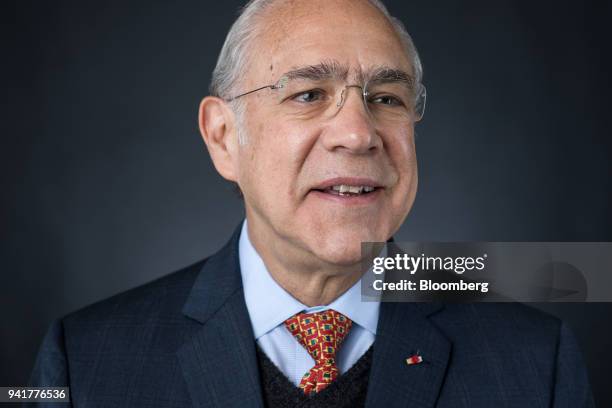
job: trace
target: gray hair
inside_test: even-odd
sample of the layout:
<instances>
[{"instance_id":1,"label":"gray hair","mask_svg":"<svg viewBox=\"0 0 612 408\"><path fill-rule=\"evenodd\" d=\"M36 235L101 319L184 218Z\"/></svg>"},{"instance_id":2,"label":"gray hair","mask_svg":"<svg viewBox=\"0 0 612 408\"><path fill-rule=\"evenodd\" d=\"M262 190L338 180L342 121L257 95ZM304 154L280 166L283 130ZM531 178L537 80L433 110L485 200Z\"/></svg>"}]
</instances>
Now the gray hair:
<instances>
[{"instance_id":1,"label":"gray hair","mask_svg":"<svg viewBox=\"0 0 612 408\"><path fill-rule=\"evenodd\" d=\"M241 68L247 66L252 41L257 34L257 24L266 8L276 0L250 0L244 7L228 33L218 58L216 66L213 72L210 88L210 94L226 99L237 94L237 87L242 73ZM390 15L387 9L380 0L368 0L368 2L377 8L389 21L397 33L411 61L416 84L420 84L423 76L423 71L420 59L411 37L400 20Z\"/></svg>"}]
</instances>

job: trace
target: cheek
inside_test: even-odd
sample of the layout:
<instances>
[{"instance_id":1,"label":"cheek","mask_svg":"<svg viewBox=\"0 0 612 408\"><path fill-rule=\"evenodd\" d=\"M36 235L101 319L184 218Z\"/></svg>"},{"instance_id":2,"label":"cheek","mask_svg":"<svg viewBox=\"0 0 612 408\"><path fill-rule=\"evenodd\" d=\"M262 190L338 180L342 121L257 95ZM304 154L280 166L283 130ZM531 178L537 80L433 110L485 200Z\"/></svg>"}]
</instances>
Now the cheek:
<instances>
[{"instance_id":1,"label":"cheek","mask_svg":"<svg viewBox=\"0 0 612 408\"><path fill-rule=\"evenodd\" d=\"M398 193L394 200L394 206L399 207L405 207L410 208L415 197L418 180L417 160L414 139L414 134L412 130L408 135L398 136L394 145L390 147L390 155L394 166L398 172Z\"/></svg>"},{"instance_id":2,"label":"cheek","mask_svg":"<svg viewBox=\"0 0 612 408\"><path fill-rule=\"evenodd\" d=\"M294 126L289 128L276 126L274 120L250 124L250 129L256 129L256 131L248 133L248 143L242 147L240 158L240 166L241 182L245 184L244 188L261 197L258 201L263 200L267 205L281 207L292 201L292 197L299 172L302 167L306 150L304 144L305 139L299 129Z\"/></svg>"},{"instance_id":3,"label":"cheek","mask_svg":"<svg viewBox=\"0 0 612 408\"><path fill-rule=\"evenodd\" d=\"M388 156L393 166L399 173L404 174L416 167L416 156L414 136L414 128L405 128L403 129L395 130L392 132L384 133L385 149Z\"/></svg>"}]
</instances>

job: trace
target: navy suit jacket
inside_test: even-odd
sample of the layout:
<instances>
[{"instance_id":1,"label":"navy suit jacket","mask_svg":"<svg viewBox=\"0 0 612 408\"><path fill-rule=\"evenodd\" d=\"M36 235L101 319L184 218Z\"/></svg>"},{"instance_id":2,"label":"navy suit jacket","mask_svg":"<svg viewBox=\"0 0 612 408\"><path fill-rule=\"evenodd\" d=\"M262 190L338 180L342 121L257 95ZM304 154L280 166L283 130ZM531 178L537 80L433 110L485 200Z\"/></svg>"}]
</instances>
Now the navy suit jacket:
<instances>
[{"instance_id":1,"label":"navy suit jacket","mask_svg":"<svg viewBox=\"0 0 612 408\"><path fill-rule=\"evenodd\" d=\"M196 264L150 283L85 308L55 322L44 339L31 378L31 386L69 386L72 405L78 407L263 407L254 337L244 299L238 257L238 228L229 243L216 254ZM494 304L382 303L367 393L366 407L456 408L461 407L592 407L593 403L586 372L578 347L569 329L558 319L520 304ZM407 365L405 359L419 351L424 363Z\"/></svg>"}]
</instances>

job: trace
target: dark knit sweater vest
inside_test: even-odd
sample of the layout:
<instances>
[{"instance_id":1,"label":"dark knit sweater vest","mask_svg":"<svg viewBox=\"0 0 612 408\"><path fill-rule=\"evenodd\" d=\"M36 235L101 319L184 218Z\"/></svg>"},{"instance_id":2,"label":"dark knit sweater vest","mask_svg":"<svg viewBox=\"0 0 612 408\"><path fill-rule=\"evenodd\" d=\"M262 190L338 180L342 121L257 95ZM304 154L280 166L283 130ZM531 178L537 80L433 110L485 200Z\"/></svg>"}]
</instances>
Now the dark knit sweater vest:
<instances>
[{"instance_id":1,"label":"dark knit sweater vest","mask_svg":"<svg viewBox=\"0 0 612 408\"><path fill-rule=\"evenodd\" d=\"M260 376L262 384L262 393L266 408L344 408L363 407L365 403L372 356L373 347L369 348L367 352L344 374L340 375L337 379L321 392L307 396L284 375L258 346L257 348Z\"/></svg>"}]
</instances>

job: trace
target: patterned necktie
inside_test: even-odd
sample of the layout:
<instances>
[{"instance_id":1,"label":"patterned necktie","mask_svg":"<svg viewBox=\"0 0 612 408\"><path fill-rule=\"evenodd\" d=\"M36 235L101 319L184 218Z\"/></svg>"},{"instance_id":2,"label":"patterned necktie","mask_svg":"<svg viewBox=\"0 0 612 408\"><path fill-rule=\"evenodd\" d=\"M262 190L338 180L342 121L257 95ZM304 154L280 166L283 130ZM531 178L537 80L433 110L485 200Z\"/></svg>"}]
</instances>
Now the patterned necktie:
<instances>
[{"instance_id":1,"label":"patterned necktie","mask_svg":"<svg viewBox=\"0 0 612 408\"><path fill-rule=\"evenodd\" d=\"M315 361L315 365L303 376L299 386L306 394L320 392L339 376L339 372L336 362L336 353L340 345L350 330L352 323L350 319L340 313L330 309L322 312L310 313L299 313L285 321L285 326L289 331L308 352Z\"/></svg>"}]
</instances>

